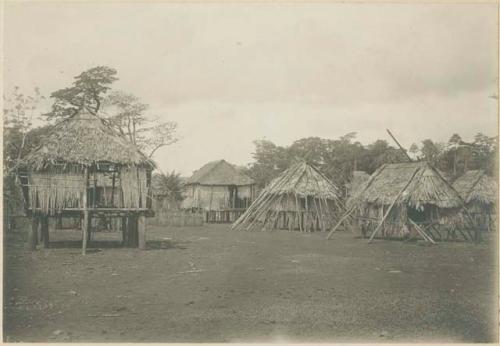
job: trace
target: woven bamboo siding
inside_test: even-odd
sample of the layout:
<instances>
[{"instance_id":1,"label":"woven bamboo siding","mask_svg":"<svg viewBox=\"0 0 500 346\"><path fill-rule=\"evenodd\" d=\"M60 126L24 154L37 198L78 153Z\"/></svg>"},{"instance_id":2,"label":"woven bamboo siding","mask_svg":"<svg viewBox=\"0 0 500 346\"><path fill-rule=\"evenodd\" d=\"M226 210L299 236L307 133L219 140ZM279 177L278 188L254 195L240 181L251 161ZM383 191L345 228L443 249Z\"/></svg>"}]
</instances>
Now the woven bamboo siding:
<instances>
[{"instance_id":1,"label":"woven bamboo siding","mask_svg":"<svg viewBox=\"0 0 500 346\"><path fill-rule=\"evenodd\" d=\"M56 211L68 208L81 208L83 196L85 192L85 181L83 173L61 173L55 174L51 172L33 172L29 177L29 198L31 207L40 208L43 213L48 214L52 214Z\"/></svg>"}]
</instances>

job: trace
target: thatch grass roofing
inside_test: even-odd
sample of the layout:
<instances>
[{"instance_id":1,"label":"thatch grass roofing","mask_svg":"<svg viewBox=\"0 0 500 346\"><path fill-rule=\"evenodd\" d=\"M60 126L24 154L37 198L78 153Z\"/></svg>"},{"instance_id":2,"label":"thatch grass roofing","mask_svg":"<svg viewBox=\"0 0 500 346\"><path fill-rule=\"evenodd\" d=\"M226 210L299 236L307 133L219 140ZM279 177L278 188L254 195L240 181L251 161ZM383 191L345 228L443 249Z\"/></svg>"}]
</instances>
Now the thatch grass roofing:
<instances>
[{"instance_id":1,"label":"thatch grass roofing","mask_svg":"<svg viewBox=\"0 0 500 346\"><path fill-rule=\"evenodd\" d=\"M307 231L311 226L307 224L308 220L314 223L318 220L321 229L331 225L340 210L344 210L344 206L340 199L339 189L316 168L304 162L293 165L268 184L263 190L258 197L233 225L233 229L238 229L244 227L248 230L257 225L272 228L277 227L279 212L285 212L286 223L291 227L298 227ZM294 216L288 216L290 212ZM302 212L306 212L306 217Z\"/></svg>"},{"instance_id":2,"label":"thatch grass roofing","mask_svg":"<svg viewBox=\"0 0 500 346\"><path fill-rule=\"evenodd\" d=\"M292 166L270 182L263 191L262 193L270 193L278 195L283 194L295 194L301 197L311 196L321 198L338 200L340 195L339 190L333 183L314 167L306 163L299 163Z\"/></svg>"},{"instance_id":3,"label":"thatch grass roofing","mask_svg":"<svg viewBox=\"0 0 500 346\"><path fill-rule=\"evenodd\" d=\"M378 205L389 205L393 202L400 192L405 189L395 204L405 204L414 208L418 208L426 204L434 205L440 208L458 208L463 206L463 202L458 193L441 175L437 170L425 162L412 162L410 163L405 163L385 164L375 171L367 182L363 184L363 187L354 198L356 202L367 203Z\"/></svg>"},{"instance_id":4,"label":"thatch grass roofing","mask_svg":"<svg viewBox=\"0 0 500 346\"><path fill-rule=\"evenodd\" d=\"M477 202L485 204L493 204L496 202L497 194L497 185L494 179L485 174L485 172L481 170L470 170L465 173L454 182L453 186L457 191L466 203Z\"/></svg>"},{"instance_id":5,"label":"thatch grass roofing","mask_svg":"<svg viewBox=\"0 0 500 346\"><path fill-rule=\"evenodd\" d=\"M40 146L25 157L22 163L35 170L40 170L54 164L67 163L87 166L98 163L112 163L124 165L142 165L154 167L154 162L140 151L136 146L129 142L104 123L102 119L88 113L80 113L56 124L50 131Z\"/></svg>"},{"instance_id":6,"label":"thatch grass roofing","mask_svg":"<svg viewBox=\"0 0 500 346\"><path fill-rule=\"evenodd\" d=\"M353 171L353 175L351 179L348 184L346 184L347 190L348 188L348 193L350 196L355 195L357 191L361 188L362 188L363 184L364 183L369 180L370 176L369 174L363 171Z\"/></svg>"},{"instance_id":7,"label":"thatch grass roofing","mask_svg":"<svg viewBox=\"0 0 500 346\"><path fill-rule=\"evenodd\" d=\"M206 164L196 171L195 171L191 177L186 180L185 184L188 185L194 184L209 185L236 185L240 186L247 185L253 185L255 181L238 170L231 164L222 159L217 161L213 161Z\"/></svg>"}]
</instances>

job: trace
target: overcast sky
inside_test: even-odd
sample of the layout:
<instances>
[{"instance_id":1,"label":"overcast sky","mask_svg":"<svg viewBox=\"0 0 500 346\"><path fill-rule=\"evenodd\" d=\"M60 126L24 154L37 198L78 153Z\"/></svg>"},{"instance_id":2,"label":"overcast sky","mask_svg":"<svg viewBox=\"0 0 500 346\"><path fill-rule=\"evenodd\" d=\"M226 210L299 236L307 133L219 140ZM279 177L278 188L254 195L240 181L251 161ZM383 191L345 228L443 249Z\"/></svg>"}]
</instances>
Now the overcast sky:
<instances>
[{"instance_id":1,"label":"overcast sky","mask_svg":"<svg viewBox=\"0 0 500 346\"><path fill-rule=\"evenodd\" d=\"M178 123L181 142L158 151L154 156L163 171L175 170L187 176L208 161L222 159L241 165L251 162L255 139L268 139L280 145L288 145L300 138L312 136L335 138L349 132L357 132L357 139L366 144L380 138L390 140L384 129L390 128L405 147L426 138L445 142L455 131L469 141L477 131L494 136L497 132L497 100L489 96L497 94L498 38L496 5L324 4L233 4L38 3L6 3L4 14L4 88L10 91L15 84L27 91L38 85L44 95L70 85L72 77L93 66L105 65L117 68L119 80L114 87L136 95L151 106L151 112Z\"/></svg>"}]
</instances>

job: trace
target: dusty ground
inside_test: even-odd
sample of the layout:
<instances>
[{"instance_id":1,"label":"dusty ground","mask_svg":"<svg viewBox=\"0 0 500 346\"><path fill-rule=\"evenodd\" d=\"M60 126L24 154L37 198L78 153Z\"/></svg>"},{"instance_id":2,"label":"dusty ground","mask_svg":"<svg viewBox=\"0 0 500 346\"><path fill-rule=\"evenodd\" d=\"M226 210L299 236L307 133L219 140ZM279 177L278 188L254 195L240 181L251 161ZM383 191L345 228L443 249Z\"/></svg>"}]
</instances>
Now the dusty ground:
<instances>
[{"instance_id":1,"label":"dusty ground","mask_svg":"<svg viewBox=\"0 0 500 346\"><path fill-rule=\"evenodd\" d=\"M6 236L4 283L4 339L10 341L107 341L156 342L293 341L449 341L484 342L496 340L496 300L494 240L478 245L459 243L444 243L431 247L395 241L377 241L370 245L348 233L337 233L330 242L323 239L325 235L283 231L265 232L234 232L224 224L196 228L170 228L152 227L148 228L149 250L118 248L114 243L94 242L94 249L83 258L76 243L54 243L52 249L29 252L25 249L26 234L20 232ZM52 235L52 241L78 239L78 232L59 231ZM100 233L96 240L118 239L118 233Z\"/></svg>"}]
</instances>

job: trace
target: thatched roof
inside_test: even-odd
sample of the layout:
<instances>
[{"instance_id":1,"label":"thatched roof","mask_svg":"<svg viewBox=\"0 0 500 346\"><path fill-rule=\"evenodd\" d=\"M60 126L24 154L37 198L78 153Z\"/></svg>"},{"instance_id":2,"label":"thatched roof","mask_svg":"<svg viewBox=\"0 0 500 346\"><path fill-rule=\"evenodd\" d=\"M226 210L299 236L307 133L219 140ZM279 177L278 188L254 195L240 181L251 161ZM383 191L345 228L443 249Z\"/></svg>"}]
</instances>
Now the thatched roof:
<instances>
[{"instance_id":1,"label":"thatched roof","mask_svg":"<svg viewBox=\"0 0 500 346\"><path fill-rule=\"evenodd\" d=\"M301 222L307 223L307 217L315 223L318 219L322 229L330 226L340 210L345 209L340 199L339 189L319 171L306 163L298 163L288 169L268 184L248 209L233 225L233 229L252 229L252 227L261 226L265 228L274 228L279 224L278 217L280 212L286 212L285 218L289 218L286 222L290 228L298 225L299 229L309 229L311 225L302 226ZM303 211L307 211L307 216L304 222ZM293 216L288 214L298 213Z\"/></svg>"},{"instance_id":2,"label":"thatched roof","mask_svg":"<svg viewBox=\"0 0 500 346\"><path fill-rule=\"evenodd\" d=\"M497 194L497 185L494 179L485 174L485 172L481 170L472 170L466 172L453 183L453 186L456 190L459 193L466 203L474 202L478 202L486 204L492 204L496 202Z\"/></svg>"},{"instance_id":3,"label":"thatched roof","mask_svg":"<svg viewBox=\"0 0 500 346\"><path fill-rule=\"evenodd\" d=\"M362 187L362 184L369 180L370 176L369 174L363 171L353 171L353 175L350 181L346 186L348 190L348 195L353 196L351 195L355 195L358 190Z\"/></svg>"},{"instance_id":4,"label":"thatched roof","mask_svg":"<svg viewBox=\"0 0 500 346\"><path fill-rule=\"evenodd\" d=\"M236 185L240 186L245 185L253 185L255 182L249 177L238 170L231 164L223 160L210 162L194 172L192 176L186 180L185 184L188 185L194 184L209 185Z\"/></svg>"},{"instance_id":5,"label":"thatched roof","mask_svg":"<svg viewBox=\"0 0 500 346\"><path fill-rule=\"evenodd\" d=\"M310 196L328 199L339 199L340 194L338 188L320 172L314 167L306 163L299 163L292 166L268 184L262 193L269 193L278 195L285 194L294 194L303 197Z\"/></svg>"},{"instance_id":6,"label":"thatched roof","mask_svg":"<svg viewBox=\"0 0 500 346\"><path fill-rule=\"evenodd\" d=\"M441 208L457 208L463 206L463 202L458 193L440 174L437 170L425 162L412 162L410 163L405 163L385 164L375 171L359 192L354 196L356 203L369 203L377 205L390 205L404 188L404 191L397 200L396 204L406 204L412 207L418 208L426 204L434 205Z\"/></svg>"},{"instance_id":7,"label":"thatched roof","mask_svg":"<svg viewBox=\"0 0 500 346\"><path fill-rule=\"evenodd\" d=\"M80 113L56 124L50 131L40 146L25 157L23 164L35 170L39 170L56 163L67 163L88 166L93 164L106 162L124 165L146 165L154 168L154 162L143 154L137 147L129 142L104 123L102 119L88 113Z\"/></svg>"}]
</instances>

